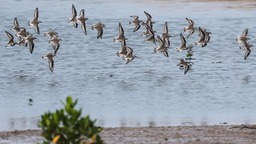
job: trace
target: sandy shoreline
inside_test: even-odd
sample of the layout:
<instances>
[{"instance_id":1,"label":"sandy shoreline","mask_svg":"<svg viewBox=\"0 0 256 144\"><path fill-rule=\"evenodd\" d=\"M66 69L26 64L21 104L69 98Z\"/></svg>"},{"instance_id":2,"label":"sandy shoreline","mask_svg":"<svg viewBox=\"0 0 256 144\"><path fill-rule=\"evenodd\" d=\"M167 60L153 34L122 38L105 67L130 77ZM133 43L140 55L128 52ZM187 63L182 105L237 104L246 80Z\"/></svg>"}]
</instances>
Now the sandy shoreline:
<instances>
[{"instance_id":1,"label":"sandy shoreline","mask_svg":"<svg viewBox=\"0 0 256 144\"><path fill-rule=\"evenodd\" d=\"M126 143L131 144L139 144L159 143L163 144L164 143L169 144L173 143L188 144L225 144L256 144L256 125L247 125L250 127L243 127L239 125L214 125L212 126L179 126L157 127L130 127L110 128L106 128L101 132L101 136L104 141L109 144L122 144ZM41 130L27 130L25 131L18 131L4 132L0 132L0 144L32 144L42 142L43 138L40 136Z\"/></svg>"}]
</instances>

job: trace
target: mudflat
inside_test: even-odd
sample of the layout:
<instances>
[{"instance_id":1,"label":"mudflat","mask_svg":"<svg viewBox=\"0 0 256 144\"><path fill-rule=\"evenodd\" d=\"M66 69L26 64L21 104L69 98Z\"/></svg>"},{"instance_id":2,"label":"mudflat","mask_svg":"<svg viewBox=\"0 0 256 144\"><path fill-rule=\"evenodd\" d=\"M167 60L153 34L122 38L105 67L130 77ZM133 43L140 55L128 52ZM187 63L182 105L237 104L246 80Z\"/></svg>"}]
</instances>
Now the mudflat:
<instances>
[{"instance_id":1,"label":"mudflat","mask_svg":"<svg viewBox=\"0 0 256 144\"><path fill-rule=\"evenodd\" d=\"M104 128L100 135L106 144L150 144L152 143L157 144L177 144L175 143L184 144L256 144L256 125L214 125L210 126L206 125L207 126L182 126L148 127L128 127L108 128ZM41 143L43 140L40 130L26 130L24 131L18 131L0 132L0 144L30 144Z\"/></svg>"}]
</instances>

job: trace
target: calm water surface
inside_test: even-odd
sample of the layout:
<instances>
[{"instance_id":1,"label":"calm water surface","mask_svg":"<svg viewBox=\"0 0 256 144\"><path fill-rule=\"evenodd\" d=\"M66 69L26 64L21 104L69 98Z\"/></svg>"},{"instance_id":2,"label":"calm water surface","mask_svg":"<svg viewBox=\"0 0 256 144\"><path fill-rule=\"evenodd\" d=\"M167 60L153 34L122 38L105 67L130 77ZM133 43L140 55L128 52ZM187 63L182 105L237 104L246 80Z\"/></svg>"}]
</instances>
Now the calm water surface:
<instances>
[{"instance_id":1,"label":"calm water surface","mask_svg":"<svg viewBox=\"0 0 256 144\"><path fill-rule=\"evenodd\" d=\"M105 127L132 126L144 126L155 125L159 126L174 125L194 125L217 124L225 122L229 124L256 123L256 72L256 55L253 48L248 60L243 60L243 52L234 40L245 28L249 28L250 41L254 46L256 42L254 38L256 31L255 23L250 23L256 21L256 11L255 2L190 2L183 1L179 2L173 1L141 1L137 0L120 2L115 0L64 1L60 0L52 1L48 0L42 1L18 0L1 2L0 25L0 79L1 83L0 88L0 131L19 129L35 129L42 113L63 107L61 103L69 95L79 99L78 107L82 107L84 114L89 114L93 119L97 119L98 124ZM176 66L179 58L185 58L186 52L177 53L174 49L180 45L179 34L187 24L185 17L193 19L196 25L207 29L213 33L210 42L205 48L199 47L194 47L194 61L193 68L186 75ZM155 23L154 27L158 34L162 34L164 22L168 22L171 35L171 48L169 52L170 58L166 58L161 54L153 54L154 44L144 42L142 37L143 27L135 33L132 32L133 28L128 22L131 15L138 15L141 19L145 20L144 10L151 14ZM14 17L18 18L20 26L24 26L36 37L34 53L30 54L28 48L17 46L10 48L3 47L8 40L4 31L10 31ZM113 43L113 37L118 35L118 22L121 22L125 30L125 34L128 39L127 44L132 47L137 58L127 65L115 54L120 48L120 43ZM56 30L62 40L58 55L54 58L55 62L54 73L50 72L47 61L41 59L42 55L52 51L52 48L42 34L50 28ZM80 27L76 29L67 23L67 19L71 16L71 3L74 3L78 12L83 8L89 20L87 24L88 36L84 35ZM39 19L44 23L40 24L41 35L35 34L34 30L27 25L28 21L33 17L33 11L38 6L40 14ZM106 25L104 32L103 39L96 39L96 31L91 30L91 25L100 21ZM193 44L198 38L197 32L187 40L188 44ZM33 104L29 105L29 98L33 99Z\"/></svg>"}]
</instances>

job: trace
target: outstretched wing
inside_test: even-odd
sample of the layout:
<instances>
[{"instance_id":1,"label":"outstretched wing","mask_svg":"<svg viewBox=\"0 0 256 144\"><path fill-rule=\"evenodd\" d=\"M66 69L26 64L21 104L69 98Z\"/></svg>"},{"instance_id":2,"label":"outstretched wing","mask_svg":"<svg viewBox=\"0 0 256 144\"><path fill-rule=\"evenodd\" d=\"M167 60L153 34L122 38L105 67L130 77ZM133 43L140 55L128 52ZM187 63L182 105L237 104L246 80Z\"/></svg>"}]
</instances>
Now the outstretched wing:
<instances>
[{"instance_id":1,"label":"outstretched wing","mask_svg":"<svg viewBox=\"0 0 256 144\"><path fill-rule=\"evenodd\" d=\"M38 7L37 7L34 12L34 19L38 19L39 16Z\"/></svg>"}]
</instances>

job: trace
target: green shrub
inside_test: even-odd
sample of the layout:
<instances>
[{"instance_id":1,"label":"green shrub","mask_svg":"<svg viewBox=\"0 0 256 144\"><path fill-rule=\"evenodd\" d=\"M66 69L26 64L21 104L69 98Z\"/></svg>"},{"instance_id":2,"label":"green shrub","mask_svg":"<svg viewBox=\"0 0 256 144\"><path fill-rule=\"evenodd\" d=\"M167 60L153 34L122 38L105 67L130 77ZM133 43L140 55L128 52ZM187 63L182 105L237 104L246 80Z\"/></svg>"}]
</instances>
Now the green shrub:
<instances>
[{"instance_id":1,"label":"green shrub","mask_svg":"<svg viewBox=\"0 0 256 144\"><path fill-rule=\"evenodd\" d=\"M53 143L58 144L102 144L103 142L98 134L103 130L99 127L95 126L95 124L96 120L92 121L88 115L84 117L81 117L82 109L80 108L79 110L75 109L76 103L77 105L77 100L73 101L71 96L66 97L66 103L62 102L64 106L64 109L57 110L53 113L51 112L47 112L41 116L41 120L39 122L39 127L41 127L43 136L46 140L42 143L47 144Z\"/></svg>"}]
</instances>

